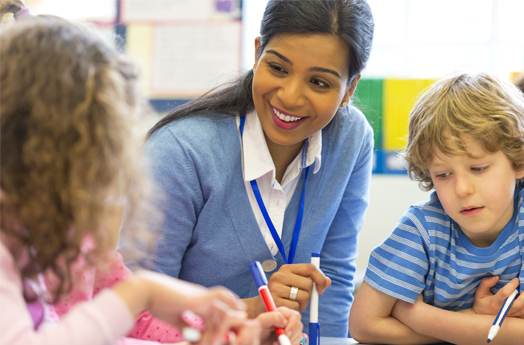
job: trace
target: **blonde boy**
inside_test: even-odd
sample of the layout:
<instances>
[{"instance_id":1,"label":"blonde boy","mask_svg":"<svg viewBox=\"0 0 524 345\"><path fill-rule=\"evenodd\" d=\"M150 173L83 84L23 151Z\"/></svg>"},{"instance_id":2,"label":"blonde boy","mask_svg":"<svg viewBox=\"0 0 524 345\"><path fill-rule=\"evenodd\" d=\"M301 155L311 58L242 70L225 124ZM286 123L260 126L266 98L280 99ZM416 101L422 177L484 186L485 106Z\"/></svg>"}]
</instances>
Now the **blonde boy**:
<instances>
[{"instance_id":1,"label":"blonde boy","mask_svg":"<svg viewBox=\"0 0 524 345\"><path fill-rule=\"evenodd\" d=\"M419 100L410 114L408 144L404 153L410 175L425 190L435 189L429 201L415 204L405 213L390 236L372 252L364 280L357 293L351 312L349 323L350 335L360 342L398 344L422 344L446 341L457 344L485 344L489 329L505 298L517 288L524 292L524 112L524 96L514 85L487 74L452 74L436 82ZM514 304L493 344L524 344L524 295L520 295Z\"/></svg>"}]
</instances>

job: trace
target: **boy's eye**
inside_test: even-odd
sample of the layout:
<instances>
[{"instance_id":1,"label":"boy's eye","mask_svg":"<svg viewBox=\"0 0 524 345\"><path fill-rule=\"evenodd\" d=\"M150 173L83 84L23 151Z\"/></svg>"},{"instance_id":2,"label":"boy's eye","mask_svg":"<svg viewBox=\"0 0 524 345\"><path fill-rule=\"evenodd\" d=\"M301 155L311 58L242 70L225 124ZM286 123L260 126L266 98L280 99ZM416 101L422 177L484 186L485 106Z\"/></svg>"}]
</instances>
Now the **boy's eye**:
<instances>
[{"instance_id":1,"label":"boy's eye","mask_svg":"<svg viewBox=\"0 0 524 345\"><path fill-rule=\"evenodd\" d=\"M482 166L484 167L473 167L470 169L476 172L481 172L487 169L488 167L486 166Z\"/></svg>"},{"instance_id":2,"label":"boy's eye","mask_svg":"<svg viewBox=\"0 0 524 345\"><path fill-rule=\"evenodd\" d=\"M446 173L444 173L436 174L436 177L440 179L444 179L448 177L451 174L448 172Z\"/></svg>"}]
</instances>

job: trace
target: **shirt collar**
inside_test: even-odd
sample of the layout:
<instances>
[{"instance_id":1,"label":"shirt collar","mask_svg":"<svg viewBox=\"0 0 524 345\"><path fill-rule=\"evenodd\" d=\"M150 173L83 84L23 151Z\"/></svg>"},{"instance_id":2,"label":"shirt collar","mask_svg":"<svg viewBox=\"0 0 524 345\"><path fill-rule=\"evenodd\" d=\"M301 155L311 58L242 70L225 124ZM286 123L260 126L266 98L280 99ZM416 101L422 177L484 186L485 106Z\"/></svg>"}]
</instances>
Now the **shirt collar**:
<instances>
[{"instance_id":1,"label":"shirt collar","mask_svg":"<svg viewBox=\"0 0 524 345\"><path fill-rule=\"evenodd\" d=\"M243 135L243 151L244 177L245 181L251 181L271 172L275 175L275 169L264 135L262 126L255 111L246 114ZM298 168L304 168L315 163L313 173L317 173L321 165L321 154L322 140L321 131L318 131L308 138L299 154L301 157Z\"/></svg>"}]
</instances>

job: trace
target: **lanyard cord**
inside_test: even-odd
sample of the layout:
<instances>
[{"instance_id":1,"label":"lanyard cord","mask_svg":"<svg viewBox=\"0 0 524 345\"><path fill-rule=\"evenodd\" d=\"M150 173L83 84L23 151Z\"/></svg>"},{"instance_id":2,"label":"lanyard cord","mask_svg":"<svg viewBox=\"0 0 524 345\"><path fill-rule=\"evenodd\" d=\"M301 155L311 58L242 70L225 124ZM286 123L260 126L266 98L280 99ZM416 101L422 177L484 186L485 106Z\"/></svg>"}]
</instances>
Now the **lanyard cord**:
<instances>
[{"instance_id":1,"label":"lanyard cord","mask_svg":"<svg viewBox=\"0 0 524 345\"><path fill-rule=\"evenodd\" d=\"M282 241L273 224L262 199L256 180L251 180L250 183L257 202L261 211L272 236L286 264L292 264L295 256L303 215L304 204L306 185L307 177L309 169L309 165L305 170L305 178L299 210L293 233L291 245L288 259L286 260L285 250ZM242 138L245 121L245 115L240 117L240 132Z\"/></svg>"}]
</instances>

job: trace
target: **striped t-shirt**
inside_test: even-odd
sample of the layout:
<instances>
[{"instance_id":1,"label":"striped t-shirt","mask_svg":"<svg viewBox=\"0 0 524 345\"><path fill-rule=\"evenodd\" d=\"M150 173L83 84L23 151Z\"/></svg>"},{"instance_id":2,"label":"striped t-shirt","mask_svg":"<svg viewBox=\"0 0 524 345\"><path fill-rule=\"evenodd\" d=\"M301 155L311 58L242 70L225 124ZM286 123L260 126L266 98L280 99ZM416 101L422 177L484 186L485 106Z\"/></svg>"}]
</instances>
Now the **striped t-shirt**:
<instances>
[{"instance_id":1,"label":"striped t-shirt","mask_svg":"<svg viewBox=\"0 0 524 345\"><path fill-rule=\"evenodd\" d=\"M423 292L424 302L443 309L454 310L469 308L473 305L476 290L483 277L495 275L501 276L499 282L492 289L493 294L514 278L520 276L520 292L524 291L524 187L519 187L515 194L515 209L513 217L490 247L484 248L475 247L451 218L445 212L435 192L433 192L429 201L413 205L402 217L391 235L380 245L372 251L364 280L372 287L392 297L412 303Z\"/></svg>"}]
</instances>

